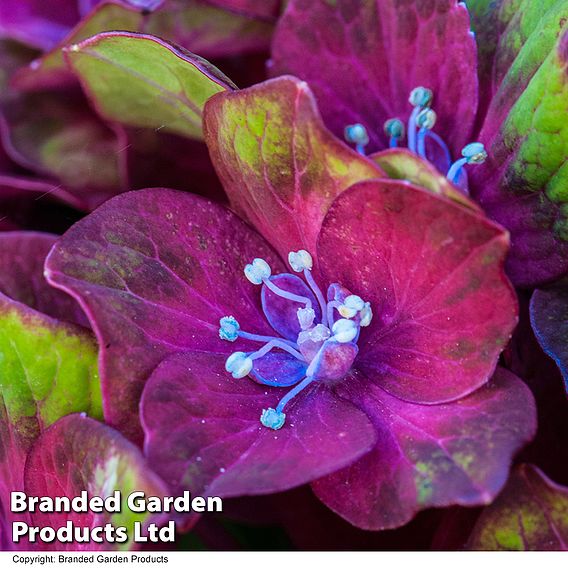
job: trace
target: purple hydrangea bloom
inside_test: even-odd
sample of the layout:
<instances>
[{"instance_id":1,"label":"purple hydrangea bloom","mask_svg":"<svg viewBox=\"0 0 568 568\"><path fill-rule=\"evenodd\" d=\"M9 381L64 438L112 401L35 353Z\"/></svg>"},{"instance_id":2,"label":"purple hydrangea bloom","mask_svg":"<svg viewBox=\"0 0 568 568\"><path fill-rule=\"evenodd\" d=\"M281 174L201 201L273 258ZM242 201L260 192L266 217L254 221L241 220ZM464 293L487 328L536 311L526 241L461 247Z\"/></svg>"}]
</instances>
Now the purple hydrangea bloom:
<instances>
[{"instance_id":1,"label":"purple hydrangea bloom","mask_svg":"<svg viewBox=\"0 0 568 568\"><path fill-rule=\"evenodd\" d=\"M565 179L566 159L566 134L561 122L567 108L566 67L568 48L568 8L564 2L523 2L470 0L466 3L455 0L365 0L359 1L291 0L278 24L273 44L272 74L277 75L289 73L307 81L314 90L327 125L336 133L367 152L403 145L429 161L464 191L468 189L490 216L509 230L513 241L506 268L514 284L527 288L561 278L568 271L568 256Z\"/></svg>"},{"instance_id":2,"label":"purple hydrangea bloom","mask_svg":"<svg viewBox=\"0 0 568 568\"><path fill-rule=\"evenodd\" d=\"M310 482L318 498L352 523L371 530L404 525L420 508L458 503L468 505L490 502L505 482L512 454L535 433L534 403L528 389L512 374L495 366L516 322L516 299L502 268L508 245L507 235L462 195L456 200L422 171L431 188L387 178L379 166L340 143L323 125L307 85L293 78L281 78L241 91L216 95L207 102L204 115L206 143L232 204L248 224L230 210L199 197L164 189L145 190L117 196L75 225L55 245L45 264L49 282L75 296L85 311L99 340L105 417L133 439L142 439L136 412L140 408L146 458L176 494L185 489L204 495L238 496L276 492Z\"/></svg>"}]
</instances>

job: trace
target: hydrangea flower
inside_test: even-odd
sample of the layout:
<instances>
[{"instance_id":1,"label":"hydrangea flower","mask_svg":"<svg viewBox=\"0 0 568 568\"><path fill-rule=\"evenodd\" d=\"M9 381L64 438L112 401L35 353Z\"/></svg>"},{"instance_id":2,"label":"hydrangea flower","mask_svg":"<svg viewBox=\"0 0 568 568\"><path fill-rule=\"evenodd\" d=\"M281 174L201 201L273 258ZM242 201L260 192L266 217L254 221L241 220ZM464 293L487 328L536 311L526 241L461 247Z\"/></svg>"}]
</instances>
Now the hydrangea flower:
<instances>
[{"instance_id":1,"label":"hydrangea flower","mask_svg":"<svg viewBox=\"0 0 568 568\"><path fill-rule=\"evenodd\" d=\"M506 268L514 284L527 288L562 278L568 268L568 254L566 208L566 115L568 96L566 73L568 38L568 6L566 2L522 0L499 0L495 2L446 0L365 0L359 1L291 0L278 24L272 51L272 74L277 75L289 73L307 81L315 93L327 126L366 152L404 146L434 164L440 172L470 191L490 216L509 230L513 241ZM468 167L469 185L461 168L465 162L479 164ZM393 160L388 152L381 160ZM399 155L405 150L392 150Z\"/></svg>"},{"instance_id":2,"label":"hydrangea flower","mask_svg":"<svg viewBox=\"0 0 568 568\"><path fill-rule=\"evenodd\" d=\"M213 96L205 106L204 132L212 158L234 208L247 222L230 210L199 197L162 188L118 195L71 228L55 245L46 262L47 279L79 300L98 338L105 414L110 423L138 441L144 433L144 449L150 464L176 493L186 488L198 494L230 496L272 493L310 482L318 498L356 526L376 530L405 524L420 508L456 504L487 504L505 483L512 454L535 433L535 412L531 393L515 376L495 366L517 320L516 297L502 269L508 246L507 234L450 185L429 172L419 172L430 188L388 178L378 165L346 147L324 128L308 85L293 78L280 78L245 90ZM143 433L135 416L140 406Z\"/></svg>"}]
</instances>

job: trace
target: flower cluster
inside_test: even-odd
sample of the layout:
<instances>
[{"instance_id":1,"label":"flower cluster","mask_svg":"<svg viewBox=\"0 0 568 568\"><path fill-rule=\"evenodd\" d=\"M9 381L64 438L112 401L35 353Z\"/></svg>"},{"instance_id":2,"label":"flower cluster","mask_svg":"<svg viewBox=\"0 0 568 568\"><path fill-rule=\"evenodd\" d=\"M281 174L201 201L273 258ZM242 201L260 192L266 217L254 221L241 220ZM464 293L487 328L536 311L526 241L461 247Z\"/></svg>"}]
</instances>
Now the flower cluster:
<instances>
[{"instance_id":1,"label":"flower cluster","mask_svg":"<svg viewBox=\"0 0 568 568\"><path fill-rule=\"evenodd\" d=\"M567 507L566 433L568 213L566 185L568 2L562 1L352 0L121 0L40 2L7 0L0 8L0 533L1 548L11 549L9 492L68 496L140 490L156 496L185 494L266 499L277 512L277 522L297 547L429 547L481 549L562 548L568 540L568 526L557 512ZM166 522L166 516L110 518L89 513L89 525ZM429 515L427 535L413 519L421 510L454 506L485 507ZM206 531L192 515L175 517L179 531ZM61 525L50 513L33 512L25 520L39 526Z\"/></svg>"}]
</instances>

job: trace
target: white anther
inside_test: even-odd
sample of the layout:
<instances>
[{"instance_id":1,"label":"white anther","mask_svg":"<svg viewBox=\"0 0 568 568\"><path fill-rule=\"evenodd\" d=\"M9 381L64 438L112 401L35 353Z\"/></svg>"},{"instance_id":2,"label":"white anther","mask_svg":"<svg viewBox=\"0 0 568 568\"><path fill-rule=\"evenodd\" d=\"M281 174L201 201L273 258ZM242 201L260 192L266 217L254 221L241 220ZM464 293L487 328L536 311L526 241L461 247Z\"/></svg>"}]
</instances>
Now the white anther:
<instances>
[{"instance_id":1,"label":"white anther","mask_svg":"<svg viewBox=\"0 0 568 568\"><path fill-rule=\"evenodd\" d=\"M369 326L373 318L373 314L371 306L369 302L366 302L364 306L360 312L360 321L359 323L361 327L365 327Z\"/></svg>"},{"instance_id":2,"label":"white anther","mask_svg":"<svg viewBox=\"0 0 568 568\"><path fill-rule=\"evenodd\" d=\"M318 324L311 330L310 337L314 342L324 341L328 339L331 335L329 328L322 324Z\"/></svg>"},{"instance_id":3,"label":"white anther","mask_svg":"<svg viewBox=\"0 0 568 568\"><path fill-rule=\"evenodd\" d=\"M346 297L342 305L338 309L338 311L342 317L349 319L353 318L365 305L364 301L357 295L351 295Z\"/></svg>"},{"instance_id":4,"label":"white anther","mask_svg":"<svg viewBox=\"0 0 568 568\"><path fill-rule=\"evenodd\" d=\"M257 285L262 283L263 279L269 278L271 274L271 270L269 264L264 260L259 258L255 258L252 263L245 266L244 273L247 279L252 283Z\"/></svg>"},{"instance_id":5,"label":"white anther","mask_svg":"<svg viewBox=\"0 0 568 568\"><path fill-rule=\"evenodd\" d=\"M317 343L325 341L331 337L331 333L328 327L327 327L322 324L317 324L314 328L307 330L301 331L296 342L300 345L308 341L312 341Z\"/></svg>"},{"instance_id":6,"label":"white anther","mask_svg":"<svg viewBox=\"0 0 568 568\"><path fill-rule=\"evenodd\" d=\"M297 311L297 315L300 326L302 330L306 330L311 327L315 318L315 311L311 308L299 308Z\"/></svg>"},{"instance_id":7,"label":"white anther","mask_svg":"<svg viewBox=\"0 0 568 568\"><path fill-rule=\"evenodd\" d=\"M352 341L356 336L358 331L358 327L356 323L351 320L347 319L341 319L334 323L332 329L333 335L335 340L340 343L347 343Z\"/></svg>"},{"instance_id":8,"label":"white anther","mask_svg":"<svg viewBox=\"0 0 568 568\"><path fill-rule=\"evenodd\" d=\"M313 266L313 261L312 257L308 251L304 250L300 250L296 252L290 252L288 256L288 260L290 265L295 272L301 272L305 269L311 270Z\"/></svg>"},{"instance_id":9,"label":"white anther","mask_svg":"<svg viewBox=\"0 0 568 568\"><path fill-rule=\"evenodd\" d=\"M225 367L226 371L230 372L234 378L242 378L249 374L252 369L253 363L252 359L243 352L235 352L228 357L226 361Z\"/></svg>"}]
</instances>

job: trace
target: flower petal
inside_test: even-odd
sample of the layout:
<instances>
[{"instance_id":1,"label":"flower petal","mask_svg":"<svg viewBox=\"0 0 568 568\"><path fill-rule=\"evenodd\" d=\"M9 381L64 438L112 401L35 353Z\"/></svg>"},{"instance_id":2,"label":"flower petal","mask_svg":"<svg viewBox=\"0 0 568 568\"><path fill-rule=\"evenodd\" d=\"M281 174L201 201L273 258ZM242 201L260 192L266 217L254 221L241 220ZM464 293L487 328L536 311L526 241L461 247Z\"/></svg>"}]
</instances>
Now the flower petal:
<instances>
[{"instance_id":1,"label":"flower petal","mask_svg":"<svg viewBox=\"0 0 568 568\"><path fill-rule=\"evenodd\" d=\"M427 161L422 159L408 149L398 148L378 152L370 156L385 172L389 178L408 181L417 186L425 188L438 195L443 195L475 211L481 211L480 207L467 197L433 166Z\"/></svg>"},{"instance_id":2,"label":"flower petal","mask_svg":"<svg viewBox=\"0 0 568 568\"><path fill-rule=\"evenodd\" d=\"M323 385L313 385L286 407L286 424L276 432L261 426L260 419L262 410L269 407L275 408L283 394L281 389L267 388L245 379L234 380L224 369L224 359L219 355L194 352L173 356L159 366L148 381L141 402L141 411L145 434L145 452L151 465L170 486L174 494L186 489L200 495L238 496L276 492L300 485L343 467L364 454L375 442L375 432L366 416L349 402L339 399Z\"/></svg>"},{"instance_id":3,"label":"flower petal","mask_svg":"<svg viewBox=\"0 0 568 568\"><path fill-rule=\"evenodd\" d=\"M262 287L262 300L263 310L268 321L277 333L290 340L295 343L301 330L298 318L297 312L299 308L303 308L304 305L281 297L275 294L264 285ZM271 281L279 288L287 292L309 299L316 316L315 321L318 324L321 320L321 310L314 294L303 280L297 276L292 274L282 274L271 277Z\"/></svg>"},{"instance_id":4,"label":"flower petal","mask_svg":"<svg viewBox=\"0 0 568 568\"><path fill-rule=\"evenodd\" d=\"M37 311L59 320L88 326L88 321L76 301L68 295L48 285L43 274L43 269L46 256L57 240L57 236L44 233L20 231L0 233L0 293Z\"/></svg>"},{"instance_id":5,"label":"flower petal","mask_svg":"<svg viewBox=\"0 0 568 568\"><path fill-rule=\"evenodd\" d=\"M97 369L97 345L93 336L81 327L56 320L0 293L0 448L0 510L8 521L16 520L18 515L10 512L10 491L23 491L23 470L27 452L41 432L60 417L72 412L86 412L98 418L102 418L101 394Z\"/></svg>"},{"instance_id":6,"label":"flower petal","mask_svg":"<svg viewBox=\"0 0 568 568\"><path fill-rule=\"evenodd\" d=\"M204 108L204 135L214 164L233 206L242 217L249 220L266 239L286 258L288 253L302 248L314 252L316 238L322 220L333 198L358 180L384 176L379 167L349 149L326 130L320 119L314 99L306 84L290 76L265 82L250 88L213 97Z\"/></svg>"},{"instance_id":7,"label":"flower petal","mask_svg":"<svg viewBox=\"0 0 568 568\"><path fill-rule=\"evenodd\" d=\"M485 163L472 170L470 189L473 195L489 215L510 231L512 244L507 263L508 274L517 286L530 287L559 278L568 271L568 221L566 213L568 198L565 188L568 177L568 169L565 150L568 139L568 129L564 119L568 103L568 86L566 69L568 62L568 5L558 1L542 18L515 58L493 99L479 138L485 144L489 157Z\"/></svg>"},{"instance_id":8,"label":"flower petal","mask_svg":"<svg viewBox=\"0 0 568 568\"><path fill-rule=\"evenodd\" d=\"M377 180L356 184L336 199L324 221L318 243L318 252L322 273L328 282L336 281L371 303L374 318L368 331L363 331L359 342L360 352L356 363L372 380L393 394L411 402L438 403L462 397L485 383L494 371L498 356L509 340L517 319L516 297L503 272L503 264L508 242L506 233L499 227L469 209L404 182Z\"/></svg>"},{"instance_id":9,"label":"flower petal","mask_svg":"<svg viewBox=\"0 0 568 568\"><path fill-rule=\"evenodd\" d=\"M202 112L205 102L214 94L234 87L230 80L208 62L155 36L131 32L104 32L70 47L64 51L67 62L80 80L84 90L92 100L97 110L105 119L132 126L157 128L191 138L202 139Z\"/></svg>"},{"instance_id":10,"label":"flower petal","mask_svg":"<svg viewBox=\"0 0 568 568\"><path fill-rule=\"evenodd\" d=\"M512 475L507 485L495 502L483 511L476 524L467 546L468 550L510 550L552 551L568 550L568 488L556 484L534 465L521 464Z\"/></svg>"},{"instance_id":11,"label":"flower petal","mask_svg":"<svg viewBox=\"0 0 568 568\"><path fill-rule=\"evenodd\" d=\"M44 432L36 442L27 459L25 473L25 489L28 496L74 498L87 490L89 498L96 496L105 498L120 490L123 499L135 491L142 491L146 497L157 497L161 499L166 495L166 486L148 467L140 451L117 432L105 425L82 415L74 414L62 418ZM126 550L139 547L133 540L134 532L134 523L138 522L145 526L150 522L156 522L159 514L132 512L124 503L120 511L115 513L45 513L37 511L30 514L33 526L58 528L70 521L77 527L104 527L108 522L115 527L125 526L130 539L126 543L118 544L88 542L83 544L76 542L65 543L57 541L52 544L33 544L33 550Z\"/></svg>"},{"instance_id":12,"label":"flower petal","mask_svg":"<svg viewBox=\"0 0 568 568\"><path fill-rule=\"evenodd\" d=\"M0 6L0 35L20 41L32 47L43 49L49 49L64 37L74 23L79 19L78 4L76 0L51 0L47 2L43 0L4 0Z\"/></svg>"},{"instance_id":13,"label":"flower petal","mask_svg":"<svg viewBox=\"0 0 568 568\"><path fill-rule=\"evenodd\" d=\"M342 136L344 127L353 123L363 123L369 132L372 150L386 148L388 141L383 132L384 121L396 117L406 121L411 111L408 99L413 88L423 86L434 91L434 107L438 115L437 129L456 154L469 140L477 107L476 49L466 6L456 0L411 0L403 2L392 0L341 0L333 3L325 0L291 0L277 27L273 43L273 74L291 73L309 82L315 93L326 123L337 136Z\"/></svg>"},{"instance_id":14,"label":"flower petal","mask_svg":"<svg viewBox=\"0 0 568 568\"><path fill-rule=\"evenodd\" d=\"M261 238L235 215L223 207L186 193L163 189L153 189L124 194L107 202L93 213L73 226L56 244L46 262L46 273L49 282L76 297L87 314L101 344L101 369L106 419L133 438L142 435L137 421L138 403L144 382L154 368L169 354L194 349L228 354L236 348L252 352L258 344L248 342L233 344L220 340L218 333L220 317L234 315L247 332L270 335L271 331L260 308L260 291L247 281L243 273L244 266L255 257L265 258L278 273L282 267L282 263Z\"/></svg>"},{"instance_id":15,"label":"flower petal","mask_svg":"<svg viewBox=\"0 0 568 568\"><path fill-rule=\"evenodd\" d=\"M505 484L512 456L536 432L536 413L531 392L519 379L507 371L499 368L490 384L458 402L435 406L409 404L389 395L379 387L361 378L356 385L340 385L338 394L346 396L366 412L379 432L376 448L353 465L312 484L315 493L325 504L357 527L372 530L380 530L405 525L421 508L444 507L456 504L469 506L489 503Z\"/></svg>"},{"instance_id":16,"label":"flower petal","mask_svg":"<svg viewBox=\"0 0 568 568\"><path fill-rule=\"evenodd\" d=\"M279 387L288 387L296 384L306 376L307 364L289 354L278 351L273 351L258 359L254 360L253 370L251 372L251 377L260 384Z\"/></svg>"},{"instance_id":17,"label":"flower petal","mask_svg":"<svg viewBox=\"0 0 568 568\"><path fill-rule=\"evenodd\" d=\"M117 133L100 121L86 106L83 98L64 93L53 92L35 93L14 97L2 107L3 118L0 122L2 140L10 157L21 166L30 169L44 177L59 180L60 185L80 201L94 208L108 197L124 190L126 177L121 152L121 143Z\"/></svg>"}]
</instances>

